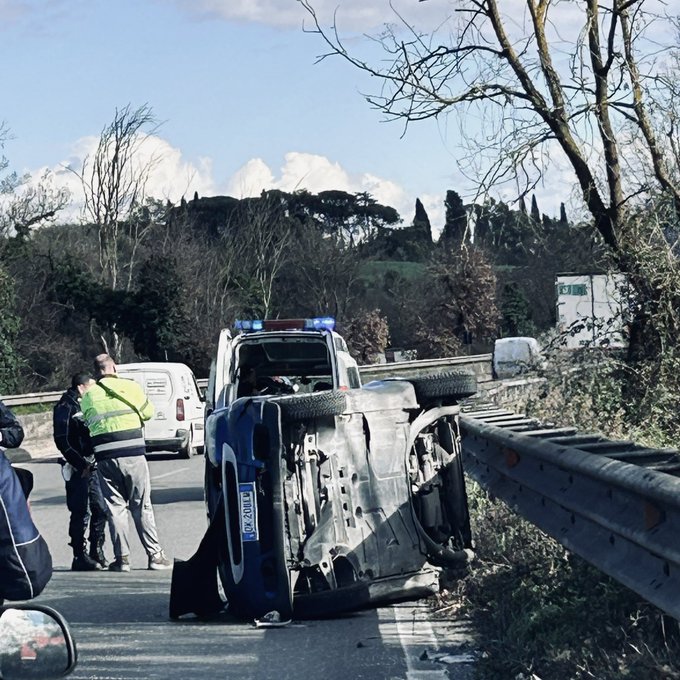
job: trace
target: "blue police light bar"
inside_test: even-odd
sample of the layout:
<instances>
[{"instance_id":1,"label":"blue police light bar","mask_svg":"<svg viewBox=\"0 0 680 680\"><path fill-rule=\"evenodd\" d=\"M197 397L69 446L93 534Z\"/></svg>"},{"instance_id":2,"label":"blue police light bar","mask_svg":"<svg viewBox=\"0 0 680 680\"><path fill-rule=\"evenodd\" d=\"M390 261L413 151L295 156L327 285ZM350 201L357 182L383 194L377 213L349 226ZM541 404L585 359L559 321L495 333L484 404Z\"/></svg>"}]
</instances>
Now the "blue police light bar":
<instances>
[{"instance_id":1,"label":"blue police light bar","mask_svg":"<svg viewBox=\"0 0 680 680\"><path fill-rule=\"evenodd\" d=\"M234 324L235 329L239 331L256 331L263 330L263 320L239 320L237 319Z\"/></svg>"},{"instance_id":2,"label":"blue police light bar","mask_svg":"<svg viewBox=\"0 0 680 680\"><path fill-rule=\"evenodd\" d=\"M308 319L282 319L260 320L236 320L233 327L238 331L245 332L249 332L266 330L270 331L285 330L325 330L333 331L335 327L335 318L328 316Z\"/></svg>"},{"instance_id":3,"label":"blue police light bar","mask_svg":"<svg viewBox=\"0 0 680 680\"><path fill-rule=\"evenodd\" d=\"M335 327L335 318L329 316L325 317L318 317L305 320L305 329L322 330L326 330L333 331Z\"/></svg>"}]
</instances>

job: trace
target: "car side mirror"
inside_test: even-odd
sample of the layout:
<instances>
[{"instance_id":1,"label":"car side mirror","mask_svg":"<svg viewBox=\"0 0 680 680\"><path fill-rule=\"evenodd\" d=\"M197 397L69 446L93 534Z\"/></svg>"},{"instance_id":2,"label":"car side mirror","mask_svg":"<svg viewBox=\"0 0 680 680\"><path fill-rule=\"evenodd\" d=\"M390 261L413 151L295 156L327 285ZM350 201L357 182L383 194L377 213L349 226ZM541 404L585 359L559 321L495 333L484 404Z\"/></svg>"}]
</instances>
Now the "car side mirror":
<instances>
[{"instance_id":1,"label":"car side mirror","mask_svg":"<svg viewBox=\"0 0 680 680\"><path fill-rule=\"evenodd\" d=\"M59 677L69 674L75 667L77 662L77 653L75 644L65 620L55 609L41 605L24 605L19 604L0 608L0 677L4 680L19 680L23 678L44 679Z\"/></svg>"}]
</instances>

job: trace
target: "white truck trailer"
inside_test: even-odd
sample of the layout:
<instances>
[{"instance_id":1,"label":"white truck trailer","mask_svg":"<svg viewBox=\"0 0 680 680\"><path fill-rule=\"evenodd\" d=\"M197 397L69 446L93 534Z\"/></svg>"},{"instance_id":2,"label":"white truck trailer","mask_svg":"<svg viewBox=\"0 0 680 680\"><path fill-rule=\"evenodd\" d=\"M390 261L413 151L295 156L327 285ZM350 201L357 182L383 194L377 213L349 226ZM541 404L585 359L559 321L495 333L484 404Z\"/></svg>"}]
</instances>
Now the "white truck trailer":
<instances>
[{"instance_id":1,"label":"white truck trailer","mask_svg":"<svg viewBox=\"0 0 680 680\"><path fill-rule=\"evenodd\" d=\"M625 330L626 318L625 312L628 296L626 278L620 274L565 274L556 276L557 300L557 330L564 334L565 345L569 350L587 346L605 346L613 348L627 347L627 342Z\"/></svg>"}]
</instances>

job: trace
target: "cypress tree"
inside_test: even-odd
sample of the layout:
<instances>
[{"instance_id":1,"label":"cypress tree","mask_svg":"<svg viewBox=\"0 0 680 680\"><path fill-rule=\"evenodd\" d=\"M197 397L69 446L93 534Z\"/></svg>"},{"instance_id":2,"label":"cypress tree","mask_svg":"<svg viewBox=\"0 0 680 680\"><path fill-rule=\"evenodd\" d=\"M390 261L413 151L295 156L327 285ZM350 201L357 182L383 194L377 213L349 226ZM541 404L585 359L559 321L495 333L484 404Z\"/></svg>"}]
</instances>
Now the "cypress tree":
<instances>
[{"instance_id":1,"label":"cypress tree","mask_svg":"<svg viewBox=\"0 0 680 680\"><path fill-rule=\"evenodd\" d=\"M566 225L568 222L565 204L561 201L560 208L560 223L564 225Z\"/></svg>"},{"instance_id":2,"label":"cypress tree","mask_svg":"<svg viewBox=\"0 0 680 680\"><path fill-rule=\"evenodd\" d=\"M531 209L531 217L537 224L541 224L541 214L537 204L536 196L532 194Z\"/></svg>"},{"instance_id":3,"label":"cypress tree","mask_svg":"<svg viewBox=\"0 0 680 680\"><path fill-rule=\"evenodd\" d=\"M422 203L417 197L415 207L415 214L413 222L413 226L415 227L419 237L428 245L432 243L432 234L430 221L426 211Z\"/></svg>"},{"instance_id":4,"label":"cypress tree","mask_svg":"<svg viewBox=\"0 0 680 680\"><path fill-rule=\"evenodd\" d=\"M442 233L442 239L450 243L461 243L464 239L467 226L467 213L462 200L456 191L448 190L446 196L445 204L446 212L444 229Z\"/></svg>"}]
</instances>

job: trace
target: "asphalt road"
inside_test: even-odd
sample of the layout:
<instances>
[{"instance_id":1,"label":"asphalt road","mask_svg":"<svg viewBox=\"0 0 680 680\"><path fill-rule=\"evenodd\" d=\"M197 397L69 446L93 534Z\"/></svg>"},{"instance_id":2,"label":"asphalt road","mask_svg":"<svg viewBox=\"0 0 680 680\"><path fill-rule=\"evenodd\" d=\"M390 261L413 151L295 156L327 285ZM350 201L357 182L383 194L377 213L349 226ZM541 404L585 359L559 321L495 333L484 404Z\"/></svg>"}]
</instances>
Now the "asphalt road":
<instances>
[{"instance_id":1,"label":"asphalt road","mask_svg":"<svg viewBox=\"0 0 680 680\"><path fill-rule=\"evenodd\" d=\"M79 663L71 678L107 680L198 678L205 680L227 678L275 680L323 677L327 680L380 679L434 680L444 678L467 680L472 677L469 634L464 622L432 618L429 603L405 603L327 620L297 621L281 629L260 629L225 615L219 620L208 623L193 619L176 622L167 618L171 573L148 571L146 557L132 528L131 573L70 572L71 555L67 534L68 516L59 466L53 458L20 464L35 473L35 486L31 498L32 513L50 547L56 569L53 578L37 601L57 608L68 619L79 650ZM206 527L202 490L203 459L180 460L165 454L151 454L152 495L160 537L168 556L186 560L195 551ZM111 557L110 543L106 543L107 557Z\"/></svg>"}]
</instances>

